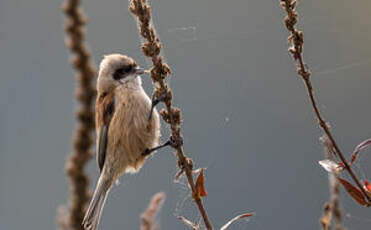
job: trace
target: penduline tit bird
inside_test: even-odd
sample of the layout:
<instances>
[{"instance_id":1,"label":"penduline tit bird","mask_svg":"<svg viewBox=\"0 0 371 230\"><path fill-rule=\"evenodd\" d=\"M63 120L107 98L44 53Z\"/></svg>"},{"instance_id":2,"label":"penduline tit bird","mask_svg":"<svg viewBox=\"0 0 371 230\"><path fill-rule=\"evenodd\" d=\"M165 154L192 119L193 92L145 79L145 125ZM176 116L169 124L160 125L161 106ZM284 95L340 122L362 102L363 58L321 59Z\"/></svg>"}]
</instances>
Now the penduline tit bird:
<instances>
[{"instance_id":1,"label":"penduline tit bird","mask_svg":"<svg viewBox=\"0 0 371 230\"><path fill-rule=\"evenodd\" d=\"M160 121L158 112L153 107L150 99L142 88L140 75L146 72L140 68L132 58L119 54L111 54L105 56L100 64L97 85L96 114L96 130L97 134L96 149L96 153L97 163L100 170L100 176L95 189L93 196L82 223L85 229L90 230L97 230L102 211L108 192L115 181L124 173L133 173L138 171L144 163L147 156L154 151L167 145L171 145L171 140L159 146L160 134Z\"/></svg>"}]
</instances>

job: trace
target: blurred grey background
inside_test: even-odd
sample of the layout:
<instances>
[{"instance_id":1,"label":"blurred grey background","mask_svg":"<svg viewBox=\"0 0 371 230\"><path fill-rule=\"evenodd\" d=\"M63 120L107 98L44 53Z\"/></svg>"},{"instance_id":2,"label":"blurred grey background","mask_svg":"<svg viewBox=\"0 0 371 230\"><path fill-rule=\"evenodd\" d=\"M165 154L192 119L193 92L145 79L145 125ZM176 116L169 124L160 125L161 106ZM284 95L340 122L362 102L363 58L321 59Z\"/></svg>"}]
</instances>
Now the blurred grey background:
<instances>
[{"instance_id":1,"label":"blurred grey background","mask_svg":"<svg viewBox=\"0 0 371 230\"><path fill-rule=\"evenodd\" d=\"M152 0L154 23L164 44L164 54L174 73L169 82L175 91L175 104L182 108L184 115L183 127L186 153L194 159L197 167L206 167L206 187L208 191L205 204L214 226L218 228L235 215L247 211L255 211L257 215L249 220L236 223L229 229L319 229L318 219L322 212L322 205L328 198L327 173L316 163L325 157L318 139L322 133L317 127L302 81L298 78L291 58L287 52L287 33L282 22L284 14L277 0L187 0ZM69 53L64 45L63 16L60 9L62 1L29 0L0 0L0 68L1 72L0 95L0 230L31 229L56 229L56 208L67 201L69 188L64 173L65 161L71 150L71 142L75 122L74 73L69 62ZM312 78L322 113L331 124L336 139L347 156L359 142L370 137L371 59L371 13L371 1L319 0L313 1L299 1L300 27L305 33L305 59L314 74ZM164 149L149 160L139 174L122 177L120 185L112 190L103 214L101 229L139 229L139 214L145 209L151 196L158 191L166 191L167 199L159 218L161 229L189 229L176 219L177 214L196 221L200 218L189 196L186 183L173 183L177 162L170 149ZM104 54L115 52L125 53L137 59L142 66L149 67L140 50L136 22L127 9L128 2L124 0L85 0L82 5L88 17L87 40L97 65ZM370 229L371 211L356 204L342 189L345 226L352 230ZM358 172L361 176L371 178L371 149L362 154ZM91 161L87 169L92 178L91 187L95 185L98 173L95 161ZM152 87L149 79L144 79L144 86L150 94ZM163 126L163 140L168 136L167 127Z\"/></svg>"}]
</instances>

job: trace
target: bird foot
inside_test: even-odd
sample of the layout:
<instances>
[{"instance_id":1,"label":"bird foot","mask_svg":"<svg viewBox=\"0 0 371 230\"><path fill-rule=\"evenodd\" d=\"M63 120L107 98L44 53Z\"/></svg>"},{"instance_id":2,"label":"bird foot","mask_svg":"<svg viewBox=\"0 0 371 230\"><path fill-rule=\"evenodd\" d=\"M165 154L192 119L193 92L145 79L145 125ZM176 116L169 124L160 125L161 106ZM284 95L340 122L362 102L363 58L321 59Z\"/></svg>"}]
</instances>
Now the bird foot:
<instances>
[{"instance_id":1,"label":"bird foot","mask_svg":"<svg viewBox=\"0 0 371 230\"><path fill-rule=\"evenodd\" d=\"M151 120L152 119L153 111L155 107L158 103L162 102L167 98L169 93L167 92L169 91L166 91L159 96L161 97L155 98L155 94L153 94L152 99L150 114L149 115L148 120Z\"/></svg>"},{"instance_id":2,"label":"bird foot","mask_svg":"<svg viewBox=\"0 0 371 230\"><path fill-rule=\"evenodd\" d=\"M147 156L154 152L155 151L167 146L170 146L174 148L177 148L183 145L183 138L181 137L178 138L178 141L175 141L172 136L171 136L168 141L156 147L149 149L147 148L142 154L142 156Z\"/></svg>"}]
</instances>

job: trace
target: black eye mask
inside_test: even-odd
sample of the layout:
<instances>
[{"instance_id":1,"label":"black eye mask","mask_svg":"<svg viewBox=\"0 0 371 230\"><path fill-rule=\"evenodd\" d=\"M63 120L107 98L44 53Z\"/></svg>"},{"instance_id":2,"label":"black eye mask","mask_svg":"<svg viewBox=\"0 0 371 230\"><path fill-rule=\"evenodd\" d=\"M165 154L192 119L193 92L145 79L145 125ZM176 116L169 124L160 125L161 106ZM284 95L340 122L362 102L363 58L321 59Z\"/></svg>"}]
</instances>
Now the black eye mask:
<instances>
[{"instance_id":1,"label":"black eye mask","mask_svg":"<svg viewBox=\"0 0 371 230\"><path fill-rule=\"evenodd\" d=\"M133 67L132 65L127 65L129 66L124 66L116 70L113 75L114 80L119 80L125 78L131 71L132 73Z\"/></svg>"}]
</instances>

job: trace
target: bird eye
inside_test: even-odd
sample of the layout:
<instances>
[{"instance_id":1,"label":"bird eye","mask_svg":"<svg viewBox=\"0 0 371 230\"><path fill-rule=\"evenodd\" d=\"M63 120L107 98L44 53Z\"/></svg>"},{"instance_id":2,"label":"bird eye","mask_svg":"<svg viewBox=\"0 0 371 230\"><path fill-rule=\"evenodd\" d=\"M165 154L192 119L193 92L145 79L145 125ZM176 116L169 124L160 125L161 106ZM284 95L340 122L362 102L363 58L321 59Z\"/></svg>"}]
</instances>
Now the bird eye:
<instances>
[{"instance_id":1,"label":"bird eye","mask_svg":"<svg viewBox=\"0 0 371 230\"><path fill-rule=\"evenodd\" d=\"M133 66L131 65L130 65L123 67L122 70L125 74L126 73L131 72L131 71L133 68Z\"/></svg>"},{"instance_id":2,"label":"bird eye","mask_svg":"<svg viewBox=\"0 0 371 230\"><path fill-rule=\"evenodd\" d=\"M115 80L119 80L125 77L124 76L124 75L131 72L133 68L133 66L131 65L126 65L128 66L124 66L116 70L114 74L113 73L113 77Z\"/></svg>"}]
</instances>

